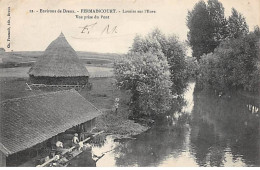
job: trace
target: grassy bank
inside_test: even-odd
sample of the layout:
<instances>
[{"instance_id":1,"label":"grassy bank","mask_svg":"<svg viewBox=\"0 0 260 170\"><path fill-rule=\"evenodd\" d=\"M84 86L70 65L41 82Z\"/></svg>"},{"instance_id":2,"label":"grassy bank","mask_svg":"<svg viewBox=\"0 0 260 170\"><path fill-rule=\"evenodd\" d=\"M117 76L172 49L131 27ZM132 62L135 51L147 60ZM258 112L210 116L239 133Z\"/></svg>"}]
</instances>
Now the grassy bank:
<instances>
[{"instance_id":1,"label":"grassy bank","mask_svg":"<svg viewBox=\"0 0 260 170\"><path fill-rule=\"evenodd\" d=\"M93 84L92 87L93 87L91 91L81 91L80 94L95 105L95 106L101 110L104 114L97 119L97 130L102 131L123 137L127 137L139 134L149 129L147 127L143 126L133 121L128 119L128 104L130 95L125 91L120 90L116 88L115 83L115 78L94 78L89 81ZM113 108L114 104L115 98L120 98L118 113L115 113Z\"/></svg>"},{"instance_id":2,"label":"grassy bank","mask_svg":"<svg viewBox=\"0 0 260 170\"><path fill-rule=\"evenodd\" d=\"M32 91L26 90L27 86L25 83L26 83L28 78L24 78L10 77L1 77L0 80L0 102L1 102L8 99L17 98L33 95L39 93L38 91Z\"/></svg>"}]
</instances>

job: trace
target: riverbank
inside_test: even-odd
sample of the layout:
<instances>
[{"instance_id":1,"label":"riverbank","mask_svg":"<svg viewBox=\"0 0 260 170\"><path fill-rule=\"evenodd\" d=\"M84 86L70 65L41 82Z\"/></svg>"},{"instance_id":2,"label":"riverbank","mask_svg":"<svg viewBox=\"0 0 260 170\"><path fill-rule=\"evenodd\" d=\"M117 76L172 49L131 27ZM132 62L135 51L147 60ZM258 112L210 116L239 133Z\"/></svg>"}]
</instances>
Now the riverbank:
<instances>
[{"instance_id":1,"label":"riverbank","mask_svg":"<svg viewBox=\"0 0 260 170\"><path fill-rule=\"evenodd\" d=\"M135 135L142 133L150 128L150 127L141 125L140 124L128 119L128 103L130 99L130 96L127 91L117 89L116 84L115 86L116 81L115 79L110 77L111 78L96 78L90 79L93 88L89 91L81 91L80 94L93 104L104 113L104 114L97 118L96 125L96 131L103 131L106 133L114 135L120 138L128 138ZM120 98L118 111L116 114L113 107L114 107L115 98Z\"/></svg>"},{"instance_id":2,"label":"riverbank","mask_svg":"<svg viewBox=\"0 0 260 170\"><path fill-rule=\"evenodd\" d=\"M98 131L104 131L109 134L111 134L114 136L115 136L120 139L125 138L131 138L132 136L140 134L148 130L149 128L148 126L144 126L134 122L133 120L130 120L126 118L118 116L112 112L102 115L100 118L98 118L97 122L96 127Z\"/></svg>"}]
</instances>

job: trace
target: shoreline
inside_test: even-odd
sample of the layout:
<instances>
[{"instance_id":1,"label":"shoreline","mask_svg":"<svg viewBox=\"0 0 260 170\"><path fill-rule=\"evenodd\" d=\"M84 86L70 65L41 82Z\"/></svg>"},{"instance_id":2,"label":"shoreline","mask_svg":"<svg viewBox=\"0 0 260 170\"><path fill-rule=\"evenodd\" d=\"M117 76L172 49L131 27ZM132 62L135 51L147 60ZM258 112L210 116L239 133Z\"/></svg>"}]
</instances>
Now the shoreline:
<instances>
[{"instance_id":1,"label":"shoreline","mask_svg":"<svg viewBox=\"0 0 260 170\"><path fill-rule=\"evenodd\" d=\"M108 134L114 136L120 140L120 139L129 138L134 138L132 137L143 133L150 129L152 127L142 125L134 121L129 119L124 116L119 116L115 114L112 112L107 112L97 118L96 129L98 131L103 131Z\"/></svg>"}]
</instances>

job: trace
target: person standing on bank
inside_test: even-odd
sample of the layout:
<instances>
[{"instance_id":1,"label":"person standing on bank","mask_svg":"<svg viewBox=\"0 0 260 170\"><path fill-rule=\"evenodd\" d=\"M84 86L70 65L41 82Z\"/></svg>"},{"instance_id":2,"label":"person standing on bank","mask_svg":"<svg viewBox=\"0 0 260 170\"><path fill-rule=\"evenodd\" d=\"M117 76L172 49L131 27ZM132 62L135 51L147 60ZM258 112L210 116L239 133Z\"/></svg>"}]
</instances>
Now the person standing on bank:
<instances>
[{"instance_id":1,"label":"person standing on bank","mask_svg":"<svg viewBox=\"0 0 260 170\"><path fill-rule=\"evenodd\" d=\"M115 98L115 106L114 104L115 110L116 115L118 112L119 105L119 101L120 99L119 98Z\"/></svg>"}]
</instances>

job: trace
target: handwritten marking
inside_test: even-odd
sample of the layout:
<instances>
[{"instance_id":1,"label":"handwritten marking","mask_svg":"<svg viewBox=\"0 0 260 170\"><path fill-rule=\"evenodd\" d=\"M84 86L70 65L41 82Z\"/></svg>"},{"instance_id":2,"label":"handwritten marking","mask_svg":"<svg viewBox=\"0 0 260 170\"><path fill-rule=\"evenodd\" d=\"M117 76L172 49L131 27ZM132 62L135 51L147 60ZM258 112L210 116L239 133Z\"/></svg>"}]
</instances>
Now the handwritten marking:
<instances>
[{"instance_id":1,"label":"handwritten marking","mask_svg":"<svg viewBox=\"0 0 260 170\"><path fill-rule=\"evenodd\" d=\"M109 25L110 27L109 23L104 29L101 34L102 35L105 31L106 34L110 34L117 33L117 26L113 27L113 28L110 32Z\"/></svg>"},{"instance_id":2,"label":"handwritten marking","mask_svg":"<svg viewBox=\"0 0 260 170\"><path fill-rule=\"evenodd\" d=\"M117 26L111 27L109 24L106 26L105 27L101 32L101 35L106 34L114 34L118 33L117 28L118 28ZM81 30L82 35L83 33L90 34L91 32L97 24L97 22L93 24L89 24L83 27L79 27L79 28L83 28Z\"/></svg>"},{"instance_id":3,"label":"handwritten marking","mask_svg":"<svg viewBox=\"0 0 260 170\"><path fill-rule=\"evenodd\" d=\"M90 28L93 28L96 24L97 26L97 21L96 23L89 25L84 26L86 27L81 27L79 28L83 28L81 32L81 33L85 33L85 30L87 30L87 34L91 33L90 32Z\"/></svg>"}]
</instances>

